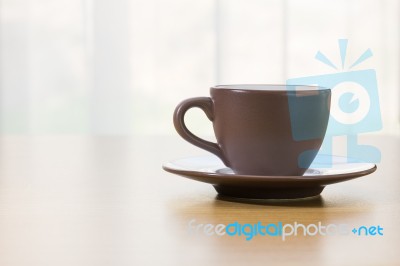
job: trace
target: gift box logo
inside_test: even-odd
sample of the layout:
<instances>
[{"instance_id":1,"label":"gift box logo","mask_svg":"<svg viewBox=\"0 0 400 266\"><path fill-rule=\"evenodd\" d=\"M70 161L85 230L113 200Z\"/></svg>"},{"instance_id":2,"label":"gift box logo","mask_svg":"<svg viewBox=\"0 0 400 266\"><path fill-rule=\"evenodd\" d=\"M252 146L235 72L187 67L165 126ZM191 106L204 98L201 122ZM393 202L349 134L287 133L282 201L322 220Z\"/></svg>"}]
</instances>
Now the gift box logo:
<instances>
[{"instance_id":1,"label":"gift box logo","mask_svg":"<svg viewBox=\"0 0 400 266\"><path fill-rule=\"evenodd\" d=\"M360 160L366 162L380 162L381 155L379 150L375 147L368 145L361 145L357 143L358 134L377 131L382 129L382 122L380 110L376 72L372 69L354 71L350 70L372 56L372 52L368 48L345 72L346 55L348 39L339 39L339 46L342 66L342 70L337 73L313 76L294 78L286 80L288 85L317 85L323 87L330 88L332 93L331 102L331 109L328 127L320 153L332 155L332 140L334 136L347 136L347 157ZM307 140L320 137L310 135L301 130L301 123L299 122L304 120L295 119L296 116L294 112L296 101L289 101L289 107L291 116L292 132L294 140ZM340 70L324 54L318 51L315 57L318 60L336 70ZM307 151L304 156L315 154L318 151ZM302 158L299 158L299 166L301 167Z\"/></svg>"}]
</instances>

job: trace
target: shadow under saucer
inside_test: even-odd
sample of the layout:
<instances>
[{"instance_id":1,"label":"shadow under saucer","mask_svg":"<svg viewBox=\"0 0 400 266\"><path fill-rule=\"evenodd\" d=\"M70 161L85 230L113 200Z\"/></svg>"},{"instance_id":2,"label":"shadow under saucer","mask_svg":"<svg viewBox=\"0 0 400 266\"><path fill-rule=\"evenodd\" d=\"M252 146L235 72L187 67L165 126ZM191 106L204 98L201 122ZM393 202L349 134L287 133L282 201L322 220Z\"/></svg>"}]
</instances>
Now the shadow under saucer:
<instances>
[{"instance_id":1,"label":"shadow under saucer","mask_svg":"<svg viewBox=\"0 0 400 266\"><path fill-rule=\"evenodd\" d=\"M301 198L291 199L258 199L244 198L232 197L220 194L215 197L215 200L219 201L223 201L237 203L256 205L273 206L277 206L300 207L324 207L324 201L322 196L318 194L314 196Z\"/></svg>"}]
</instances>

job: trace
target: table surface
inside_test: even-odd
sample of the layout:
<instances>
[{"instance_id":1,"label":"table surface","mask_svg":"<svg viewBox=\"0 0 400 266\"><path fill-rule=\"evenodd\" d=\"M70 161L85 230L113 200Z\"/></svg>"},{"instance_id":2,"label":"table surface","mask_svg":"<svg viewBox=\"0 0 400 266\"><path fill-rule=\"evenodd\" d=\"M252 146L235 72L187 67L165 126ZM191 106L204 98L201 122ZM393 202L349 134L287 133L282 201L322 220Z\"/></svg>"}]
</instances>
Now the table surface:
<instances>
[{"instance_id":1,"label":"table surface","mask_svg":"<svg viewBox=\"0 0 400 266\"><path fill-rule=\"evenodd\" d=\"M376 172L370 175L346 182L327 186L319 198L297 201L279 201L237 202L218 197L212 186L173 175L162 170L162 163L176 158L205 153L175 137L38 136L34 137L14 136L2 136L0 140L0 265L97 265L316 265L400 265L400 160L400 138L395 136L371 136L369 142L379 147L382 153L382 160ZM188 223L194 219L194 224L228 224L236 221L240 223L270 223L337 224L346 224L350 226L382 226L384 235L292 236L283 241L281 237L257 236L248 241L242 236L210 236L188 232Z\"/></svg>"}]
</instances>

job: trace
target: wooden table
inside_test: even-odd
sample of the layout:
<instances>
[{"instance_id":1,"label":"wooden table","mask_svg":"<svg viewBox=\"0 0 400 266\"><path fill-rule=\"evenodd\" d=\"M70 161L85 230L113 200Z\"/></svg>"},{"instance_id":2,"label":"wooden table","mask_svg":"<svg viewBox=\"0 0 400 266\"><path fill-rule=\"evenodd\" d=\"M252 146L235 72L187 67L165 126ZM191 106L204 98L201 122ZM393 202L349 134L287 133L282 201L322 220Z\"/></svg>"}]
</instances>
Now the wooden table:
<instances>
[{"instance_id":1,"label":"wooden table","mask_svg":"<svg viewBox=\"0 0 400 266\"><path fill-rule=\"evenodd\" d=\"M350 181L329 186L323 191L322 196L310 200L261 202L255 203L227 201L218 197L212 186L182 178L165 172L161 168L161 164L171 159L205 153L176 137L105 137L43 136L34 137L4 136L0 138L0 265L8 266L17 265L86 265L288 265L400 265L400 138L393 136L372 137L368 140L382 150L382 161L374 174ZM347 224L351 226L382 226L384 235L366 236L304 236L288 237L284 242L280 237L258 236L247 242L243 236L209 236L188 233L188 224L194 218L196 224L228 224L236 221L240 223L271 223L275 222L312 224Z\"/></svg>"}]
</instances>

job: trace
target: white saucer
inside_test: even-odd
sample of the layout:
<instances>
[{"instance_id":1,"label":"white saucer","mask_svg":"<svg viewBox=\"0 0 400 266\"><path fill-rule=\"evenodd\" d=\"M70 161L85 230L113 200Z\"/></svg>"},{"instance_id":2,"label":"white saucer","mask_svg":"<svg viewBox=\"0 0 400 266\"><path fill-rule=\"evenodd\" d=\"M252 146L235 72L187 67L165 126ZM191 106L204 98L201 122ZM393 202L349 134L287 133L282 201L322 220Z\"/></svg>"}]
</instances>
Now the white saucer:
<instances>
[{"instance_id":1,"label":"white saucer","mask_svg":"<svg viewBox=\"0 0 400 266\"><path fill-rule=\"evenodd\" d=\"M319 195L326 185L337 183L363 176L373 173L377 168L375 164L361 162L345 157L322 155L318 155L310 167L303 176L269 176L239 175L234 173L231 169L226 167L219 158L213 155L207 155L203 156L190 157L174 160L163 165L163 169L169 172L191 179L211 184L214 186L218 193L232 197L260 199L288 199L309 197Z\"/></svg>"}]
</instances>

